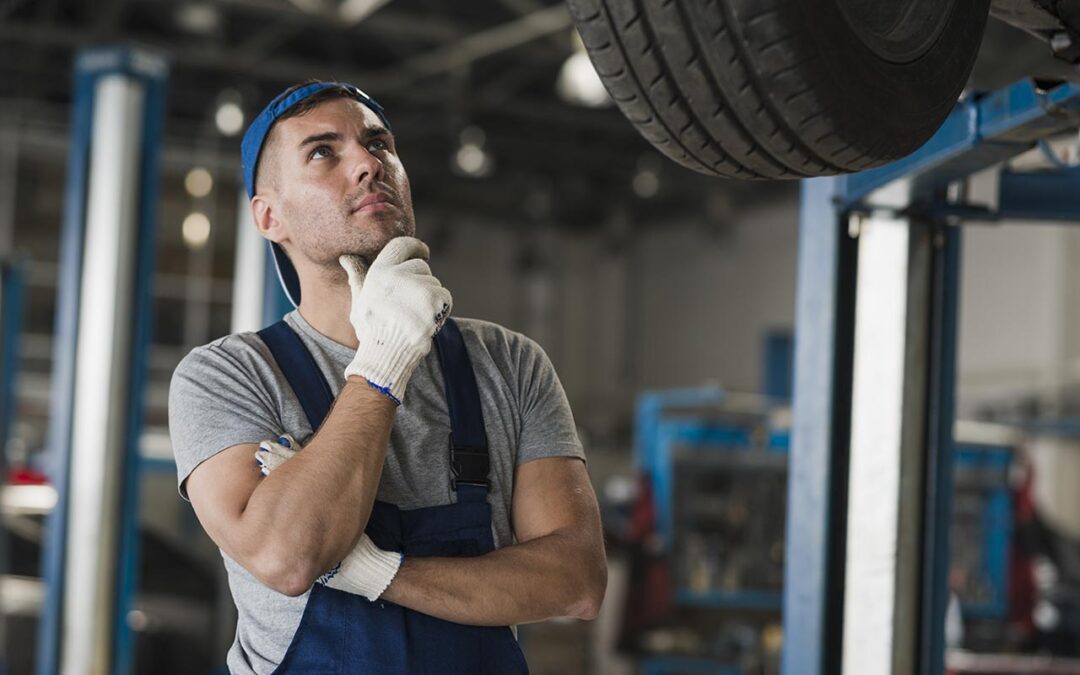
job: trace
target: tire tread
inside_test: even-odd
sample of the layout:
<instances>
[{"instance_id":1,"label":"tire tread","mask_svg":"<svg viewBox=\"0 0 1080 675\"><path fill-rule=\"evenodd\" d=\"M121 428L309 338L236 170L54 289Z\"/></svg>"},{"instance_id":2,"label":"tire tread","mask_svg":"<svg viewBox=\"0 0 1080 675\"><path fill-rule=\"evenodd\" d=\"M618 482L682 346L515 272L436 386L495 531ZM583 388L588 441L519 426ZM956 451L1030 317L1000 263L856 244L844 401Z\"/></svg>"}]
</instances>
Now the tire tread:
<instances>
[{"instance_id":1,"label":"tire tread","mask_svg":"<svg viewBox=\"0 0 1080 675\"><path fill-rule=\"evenodd\" d=\"M615 103L647 139L673 160L696 171L733 178L790 179L855 171L881 164L882 148L852 143L839 120L817 94L821 83L820 65L802 37L784 23L792 17L780 0L567 0L577 28L597 70Z\"/></svg>"}]
</instances>

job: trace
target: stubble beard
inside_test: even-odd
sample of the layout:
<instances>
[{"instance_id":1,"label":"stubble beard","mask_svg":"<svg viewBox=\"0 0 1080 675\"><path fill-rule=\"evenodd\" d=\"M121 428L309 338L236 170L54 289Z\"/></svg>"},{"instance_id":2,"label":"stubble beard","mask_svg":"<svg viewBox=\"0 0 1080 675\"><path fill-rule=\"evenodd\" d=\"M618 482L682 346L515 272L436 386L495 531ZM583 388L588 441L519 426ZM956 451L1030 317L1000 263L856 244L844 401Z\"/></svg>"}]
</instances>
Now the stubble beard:
<instances>
[{"instance_id":1,"label":"stubble beard","mask_svg":"<svg viewBox=\"0 0 1080 675\"><path fill-rule=\"evenodd\" d=\"M369 222L362 227L352 222L349 214L340 215L338 232L338 236L334 236L335 241L322 240L310 243L307 256L326 280L334 282L343 282L347 278L339 262L340 255L354 255L360 257L366 268L370 265L391 239L401 236L415 236L415 223L412 213L406 209L400 209L401 213L376 213L369 217Z\"/></svg>"}]
</instances>

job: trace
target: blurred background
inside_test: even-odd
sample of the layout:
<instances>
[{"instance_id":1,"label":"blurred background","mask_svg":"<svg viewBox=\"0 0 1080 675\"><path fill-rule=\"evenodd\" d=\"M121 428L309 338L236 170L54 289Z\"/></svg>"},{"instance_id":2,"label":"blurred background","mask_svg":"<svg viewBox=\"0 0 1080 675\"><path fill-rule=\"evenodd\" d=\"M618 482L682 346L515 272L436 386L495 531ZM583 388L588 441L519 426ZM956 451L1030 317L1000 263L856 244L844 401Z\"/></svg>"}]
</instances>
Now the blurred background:
<instances>
[{"instance_id":1,"label":"blurred background","mask_svg":"<svg viewBox=\"0 0 1080 675\"><path fill-rule=\"evenodd\" d=\"M312 77L354 82L386 106L412 186L420 236L432 246L432 270L454 294L456 315L492 320L536 339L552 358L572 405L602 510L610 564L608 593L601 616L593 622L553 621L520 627L520 640L534 674L778 673L782 641L784 558L800 190L798 182L742 182L702 176L662 158L610 103L561 4L543 0L101 0L5 0L0 3L0 325L0 427L5 469L1 596L4 673L36 674L69 631L112 635L119 673L219 673L235 633L235 616L219 554L178 494L166 421L171 371L188 350L282 311L261 248L254 249L239 170L239 138L254 113L285 86ZM1079 673L1080 591L1080 271L1080 231L1012 221L965 229L960 287L956 447L946 642L957 656L985 653L1039 654ZM61 552L45 525L83 447L75 419L69 458L53 439L70 389L72 328L79 270L66 224L81 203L70 186L87 141L80 137L80 88L96 59L116 58L151 83L146 97L161 107L155 169L130 178L152 220L153 237L114 261L152 301L143 316L139 304L104 298L118 317L142 316L149 344L108 365L132 380L127 418L140 420L127 482L115 478L113 531L119 602L89 623L49 630L61 592L46 581L80 551ZM987 89L1016 79L1046 49L1015 30L992 22L971 86ZM1071 165L1079 157L1076 133L1053 139L1056 158ZM970 180L973 192L992 182L994 169ZM96 45L122 45L134 51L91 52Z\"/></svg>"}]
</instances>

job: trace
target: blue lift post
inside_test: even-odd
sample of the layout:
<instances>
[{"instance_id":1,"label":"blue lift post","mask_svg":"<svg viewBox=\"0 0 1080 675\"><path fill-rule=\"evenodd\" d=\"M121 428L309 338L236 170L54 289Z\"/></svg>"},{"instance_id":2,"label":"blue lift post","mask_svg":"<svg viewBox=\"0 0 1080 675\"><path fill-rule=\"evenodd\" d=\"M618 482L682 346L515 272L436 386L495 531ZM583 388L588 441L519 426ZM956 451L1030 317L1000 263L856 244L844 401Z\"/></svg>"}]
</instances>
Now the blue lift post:
<instances>
[{"instance_id":1,"label":"blue lift post","mask_svg":"<svg viewBox=\"0 0 1080 675\"><path fill-rule=\"evenodd\" d=\"M53 364L54 370L48 436L50 479L58 495L57 504L48 519L42 558L42 574L47 586L39 626L35 668L39 675L51 675L61 670L64 597L67 585L66 568L72 452L74 426L81 296L87 228L95 96L102 79L120 76L138 83L142 90L141 124L136 171L141 180L133 207L136 239L132 262L130 320L130 367L125 388L128 408L123 431L116 580L113 597L109 671L121 675L132 670L134 662L134 641L126 619L137 587L139 438L142 425L143 387L151 327L152 273L155 266L158 157L163 122L168 67L159 56L128 46L87 48L77 53L74 62L73 107L62 233Z\"/></svg>"},{"instance_id":2,"label":"blue lift post","mask_svg":"<svg viewBox=\"0 0 1080 675\"><path fill-rule=\"evenodd\" d=\"M8 477L7 454L7 443L11 436L15 405L20 340L23 314L24 274L21 263L16 261L6 261L0 264L0 486L5 485ZM8 573L9 547L6 534L0 530L0 575ZM6 650L5 635L0 636L0 660L0 675L6 675L8 668L5 656ZM0 616L0 630L4 629L4 619Z\"/></svg>"},{"instance_id":3,"label":"blue lift post","mask_svg":"<svg viewBox=\"0 0 1080 675\"><path fill-rule=\"evenodd\" d=\"M939 675L943 670L943 636L953 453L952 436L960 240L957 225L960 220L996 220L1013 217L1074 220L1080 213L1075 180L1077 170L1065 168L1028 174L1001 173L997 210L947 199L949 185L1028 150L1047 137L1080 126L1080 88L1067 83L1043 90L1027 79L987 95L974 95L959 103L935 136L911 156L886 166L850 176L803 181L796 305L796 348L792 450L790 466L784 602L784 650L781 671L786 675L835 675L842 672L848 474L850 446L857 249L847 231L850 214L875 212L880 207L866 201L875 191L902 179L912 187L907 208L892 213L930 227L935 239L929 267L929 305L925 316L905 318L929 327L925 368L923 528L916 657L922 675Z\"/></svg>"},{"instance_id":4,"label":"blue lift post","mask_svg":"<svg viewBox=\"0 0 1080 675\"><path fill-rule=\"evenodd\" d=\"M25 277L23 266L20 261L6 261L0 267L0 444L5 444L11 436L15 409L17 376L20 353L20 340L22 324ZM0 445L0 467L6 467L3 445Z\"/></svg>"},{"instance_id":5,"label":"blue lift post","mask_svg":"<svg viewBox=\"0 0 1080 675\"><path fill-rule=\"evenodd\" d=\"M793 392L792 443L789 465L783 613L784 635L782 670L785 675L833 675L840 672L847 470L847 445L850 432L850 393L854 330L855 247L836 211L836 203L845 201L842 178L822 178L802 184L796 299L795 363Z\"/></svg>"},{"instance_id":6,"label":"blue lift post","mask_svg":"<svg viewBox=\"0 0 1080 675\"><path fill-rule=\"evenodd\" d=\"M979 564L974 571L978 577L978 597L966 598L959 592L962 614L966 617L1005 619L1009 610L1008 597L1011 543L1013 538L1013 496L1009 484L1009 473L1015 449L1009 446L958 442L955 448L955 466L958 472L967 472L969 478L978 477L967 489L978 491L980 503L978 515L981 538Z\"/></svg>"}]
</instances>

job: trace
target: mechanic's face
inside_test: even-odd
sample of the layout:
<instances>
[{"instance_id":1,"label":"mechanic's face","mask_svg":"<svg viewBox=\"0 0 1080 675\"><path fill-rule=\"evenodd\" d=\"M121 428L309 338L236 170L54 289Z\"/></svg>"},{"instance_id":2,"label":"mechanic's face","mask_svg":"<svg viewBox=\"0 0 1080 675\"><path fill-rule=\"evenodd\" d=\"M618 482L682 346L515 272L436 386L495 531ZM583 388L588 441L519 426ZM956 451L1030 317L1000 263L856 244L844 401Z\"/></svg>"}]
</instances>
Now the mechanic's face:
<instances>
[{"instance_id":1,"label":"mechanic's face","mask_svg":"<svg viewBox=\"0 0 1080 675\"><path fill-rule=\"evenodd\" d=\"M283 120L275 130L276 179L273 189L277 220L282 222L287 233L287 249L299 269L305 268L304 259L318 267L331 269L335 276L342 272L337 259L343 254L356 254L371 262L391 238L416 233L409 181L395 148L393 137L372 110L355 100L340 98L324 102L304 115Z\"/></svg>"}]
</instances>

